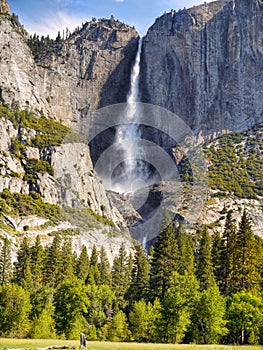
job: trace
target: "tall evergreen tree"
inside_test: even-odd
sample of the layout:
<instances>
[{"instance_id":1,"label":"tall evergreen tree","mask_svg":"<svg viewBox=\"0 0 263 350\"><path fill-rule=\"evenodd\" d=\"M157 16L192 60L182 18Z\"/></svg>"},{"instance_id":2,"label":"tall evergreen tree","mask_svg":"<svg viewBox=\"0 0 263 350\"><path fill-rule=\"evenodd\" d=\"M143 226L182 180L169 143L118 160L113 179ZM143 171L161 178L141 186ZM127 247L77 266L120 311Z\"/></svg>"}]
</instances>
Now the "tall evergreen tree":
<instances>
[{"instance_id":1,"label":"tall evergreen tree","mask_svg":"<svg viewBox=\"0 0 263 350\"><path fill-rule=\"evenodd\" d=\"M259 258L257 255L258 250L256 245L257 243L254 236L250 220L247 214L246 210L244 210L238 232L237 233L237 240L236 247L237 251L236 256L236 260L235 262L237 266L236 273L237 273L236 277L240 283L237 286L237 292L244 290L251 291L255 290L259 290L261 279L260 272L258 268L258 264Z\"/></svg>"},{"instance_id":2,"label":"tall evergreen tree","mask_svg":"<svg viewBox=\"0 0 263 350\"><path fill-rule=\"evenodd\" d=\"M149 279L150 265L148 260L147 255L140 244L139 244L134 247L135 252L134 256L132 272L132 279L130 287L127 293L127 297L130 301L132 303L139 300L144 297L145 297L149 287Z\"/></svg>"},{"instance_id":3,"label":"tall evergreen tree","mask_svg":"<svg viewBox=\"0 0 263 350\"><path fill-rule=\"evenodd\" d=\"M87 278L89 271L90 261L89 263L89 258L86 246L84 245L82 245L81 252L77 261L76 268L76 274L78 278L85 282Z\"/></svg>"},{"instance_id":4,"label":"tall evergreen tree","mask_svg":"<svg viewBox=\"0 0 263 350\"><path fill-rule=\"evenodd\" d=\"M158 235L157 240L154 246L154 250L152 259L151 263L150 276L150 288L151 292L150 299L153 300L157 297L162 299L166 291L170 285L170 280L172 273L179 270L179 255L178 246L176 241L175 236L173 225L167 213L164 222L164 228Z\"/></svg>"},{"instance_id":5,"label":"tall evergreen tree","mask_svg":"<svg viewBox=\"0 0 263 350\"><path fill-rule=\"evenodd\" d=\"M43 275L45 256L45 252L43 247L41 244L40 237L39 234L36 238L35 243L31 248L31 270L32 274L33 286L35 289L39 289L41 287L43 280Z\"/></svg>"},{"instance_id":6,"label":"tall evergreen tree","mask_svg":"<svg viewBox=\"0 0 263 350\"><path fill-rule=\"evenodd\" d=\"M17 253L17 261L15 262L14 277L14 281L15 283L24 287L28 290L32 290L31 289L33 285L31 269L31 252L28 239L27 237L24 237L20 245L20 247Z\"/></svg>"},{"instance_id":7,"label":"tall evergreen tree","mask_svg":"<svg viewBox=\"0 0 263 350\"><path fill-rule=\"evenodd\" d=\"M124 296L126 292L129 287L129 276L128 271L129 267L128 262L128 258L126 250L124 243L122 243L121 247L120 247L118 256L115 257L113 262L112 271L112 286L115 291L119 307L124 308L126 305L126 301L124 300Z\"/></svg>"},{"instance_id":8,"label":"tall evergreen tree","mask_svg":"<svg viewBox=\"0 0 263 350\"><path fill-rule=\"evenodd\" d=\"M100 261L98 266L100 275L100 284L108 285L112 284L111 283L110 265L108 259L106 250L105 250L104 246L102 246L100 252Z\"/></svg>"},{"instance_id":9,"label":"tall evergreen tree","mask_svg":"<svg viewBox=\"0 0 263 350\"><path fill-rule=\"evenodd\" d=\"M61 251L61 255L62 255L61 259L62 261L61 270L63 277L63 279L69 279L73 277L76 265L75 256L73 252L72 246L72 242L70 238L66 237L64 240Z\"/></svg>"},{"instance_id":10,"label":"tall evergreen tree","mask_svg":"<svg viewBox=\"0 0 263 350\"><path fill-rule=\"evenodd\" d=\"M52 244L46 248L46 256L44 270L44 277L45 283L46 283L52 287L55 287L59 285L63 278L61 271L62 271L62 264L61 243L61 238L59 234L56 234L53 239Z\"/></svg>"},{"instance_id":11,"label":"tall evergreen tree","mask_svg":"<svg viewBox=\"0 0 263 350\"><path fill-rule=\"evenodd\" d=\"M200 286L202 290L207 289L211 287L215 284L215 278L213 270L212 258L211 251L211 239L207 230L205 227L202 231L202 235L201 237L200 244L197 261L197 276L200 282Z\"/></svg>"},{"instance_id":12,"label":"tall evergreen tree","mask_svg":"<svg viewBox=\"0 0 263 350\"><path fill-rule=\"evenodd\" d=\"M0 253L0 285L10 282L12 275L12 270L11 251L11 242L5 237L3 240L3 244Z\"/></svg>"},{"instance_id":13,"label":"tall evergreen tree","mask_svg":"<svg viewBox=\"0 0 263 350\"><path fill-rule=\"evenodd\" d=\"M92 251L90 259L90 266L88 276L86 282L86 283L91 284L99 284L100 282L99 262L98 258L98 254L96 246L94 244Z\"/></svg>"},{"instance_id":14,"label":"tall evergreen tree","mask_svg":"<svg viewBox=\"0 0 263 350\"><path fill-rule=\"evenodd\" d=\"M220 235L220 234L217 230L212 236L212 262L214 269L214 273L216 280L216 281L219 285L221 283L222 275L222 269L223 269L221 257L222 256L222 252L224 249L224 242Z\"/></svg>"},{"instance_id":15,"label":"tall evergreen tree","mask_svg":"<svg viewBox=\"0 0 263 350\"><path fill-rule=\"evenodd\" d=\"M232 211L228 211L226 218L225 226L222 237L223 244L222 247L220 259L220 279L219 283L220 289L224 294L228 295L232 293L236 288L236 284L239 283L237 279L236 272L237 274L236 267L236 252L237 238L235 222L232 218Z\"/></svg>"},{"instance_id":16,"label":"tall evergreen tree","mask_svg":"<svg viewBox=\"0 0 263 350\"><path fill-rule=\"evenodd\" d=\"M179 252L179 271L182 275L186 270L189 274L193 274L195 272L194 259L194 253L193 242L192 237L188 234L185 233L183 229L182 224L180 223L178 228L177 235L177 241Z\"/></svg>"}]
</instances>

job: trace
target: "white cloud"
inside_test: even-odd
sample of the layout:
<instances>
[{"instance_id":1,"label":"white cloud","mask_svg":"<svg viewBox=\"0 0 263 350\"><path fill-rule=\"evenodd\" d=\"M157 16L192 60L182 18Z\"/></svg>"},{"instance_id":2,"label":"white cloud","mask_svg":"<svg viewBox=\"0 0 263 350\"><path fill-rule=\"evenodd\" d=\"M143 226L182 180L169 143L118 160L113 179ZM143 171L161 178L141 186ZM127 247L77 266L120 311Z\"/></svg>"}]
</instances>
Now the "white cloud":
<instances>
[{"instance_id":1,"label":"white cloud","mask_svg":"<svg viewBox=\"0 0 263 350\"><path fill-rule=\"evenodd\" d=\"M68 28L72 32L76 27L81 26L84 21L90 20L82 16L71 14L66 13L68 12L63 11L59 11L51 14L44 14L44 16L33 21L25 24L25 26L29 33L32 34L36 33L40 35L44 35L44 36L48 35L52 38L56 38L58 31L62 33L63 29Z\"/></svg>"},{"instance_id":2,"label":"white cloud","mask_svg":"<svg viewBox=\"0 0 263 350\"><path fill-rule=\"evenodd\" d=\"M123 0L115 0L115 2L123 3L125 1Z\"/></svg>"}]
</instances>

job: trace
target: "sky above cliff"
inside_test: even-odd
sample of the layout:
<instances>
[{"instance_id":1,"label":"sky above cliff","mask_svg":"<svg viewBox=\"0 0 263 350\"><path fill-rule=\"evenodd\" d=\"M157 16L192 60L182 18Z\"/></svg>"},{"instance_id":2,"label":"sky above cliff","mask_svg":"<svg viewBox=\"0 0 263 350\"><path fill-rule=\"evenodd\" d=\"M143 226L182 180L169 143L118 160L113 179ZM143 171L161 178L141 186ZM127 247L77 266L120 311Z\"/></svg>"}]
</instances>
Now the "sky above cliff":
<instances>
[{"instance_id":1,"label":"sky above cliff","mask_svg":"<svg viewBox=\"0 0 263 350\"><path fill-rule=\"evenodd\" d=\"M116 18L132 26L134 25L141 35L144 35L149 27L154 22L155 18L163 14L164 11L169 11L173 9L177 10L181 8L188 7L202 3L204 0L44 0L8 0L11 11L19 16L20 21L31 34L36 33L43 35L49 34L52 37L56 37L58 31L68 27L71 31L93 17L100 18L108 18L112 15Z\"/></svg>"}]
</instances>

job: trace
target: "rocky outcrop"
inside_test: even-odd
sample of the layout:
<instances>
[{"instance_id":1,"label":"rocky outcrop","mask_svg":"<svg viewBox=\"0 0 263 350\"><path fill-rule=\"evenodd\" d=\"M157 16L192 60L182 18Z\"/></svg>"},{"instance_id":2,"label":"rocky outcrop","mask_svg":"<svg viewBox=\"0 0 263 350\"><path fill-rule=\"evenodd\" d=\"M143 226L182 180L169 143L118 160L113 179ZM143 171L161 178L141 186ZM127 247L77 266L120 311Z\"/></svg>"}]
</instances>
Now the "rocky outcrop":
<instances>
[{"instance_id":1,"label":"rocky outcrop","mask_svg":"<svg viewBox=\"0 0 263 350\"><path fill-rule=\"evenodd\" d=\"M263 93L263 44L262 40L263 24L263 8L262 1L254 0L220 0L184 10L171 12L160 17L149 30L143 42L141 78L142 101L159 105L175 113L181 118L197 133L201 131L205 134L223 130L243 130L263 120L263 101L261 97Z\"/></svg>"},{"instance_id":2,"label":"rocky outcrop","mask_svg":"<svg viewBox=\"0 0 263 350\"><path fill-rule=\"evenodd\" d=\"M0 0L0 13L7 14L11 15L10 14L10 10L6 0Z\"/></svg>"},{"instance_id":3,"label":"rocky outcrop","mask_svg":"<svg viewBox=\"0 0 263 350\"><path fill-rule=\"evenodd\" d=\"M50 97L50 104L53 108L55 115L64 121L77 121L81 117L85 117L91 112L100 107L126 101L126 97L130 83L130 76L131 66L135 56L137 48L137 39L138 35L136 31L120 22L112 20L101 20L86 23L81 30L56 47L51 49L43 54L38 56L37 60L38 64L44 67L44 75L46 83L45 88L46 96Z\"/></svg>"},{"instance_id":4,"label":"rocky outcrop","mask_svg":"<svg viewBox=\"0 0 263 350\"><path fill-rule=\"evenodd\" d=\"M11 105L13 100L19 101L20 105L24 108L30 107L39 114L43 112L61 121L65 124L70 125L100 107L119 102L125 102L130 82L130 70L137 50L138 34L134 29L118 21L112 20L100 20L87 23L67 39L49 45L42 53L38 53L36 61L27 43L27 36L17 29L10 16L2 15L0 21L0 98Z\"/></svg>"},{"instance_id":5,"label":"rocky outcrop","mask_svg":"<svg viewBox=\"0 0 263 350\"><path fill-rule=\"evenodd\" d=\"M21 158L11 150L12 139L16 138L25 142L30 143L35 136L35 131L30 129L20 127L17 130L10 121L0 117L0 134L1 138L0 149L0 193L5 189L9 189L11 193L16 193L28 194L32 189L39 192L44 202L66 206L75 208L88 207L96 213L114 222L117 227L121 228L126 226L125 221L117 208L114 206L101 182L94 170L90 155L89 146L85 143L69 142L56 147L47 147L40 149L33 147L25 146L25 156ZM37 161L42 160L49 162L55 174L51 175L47 172L40 172L36 174L36 181L34 185L30 184L30 179L26 177L25 165L32 159Z\"/></svg>"}]
</instances>

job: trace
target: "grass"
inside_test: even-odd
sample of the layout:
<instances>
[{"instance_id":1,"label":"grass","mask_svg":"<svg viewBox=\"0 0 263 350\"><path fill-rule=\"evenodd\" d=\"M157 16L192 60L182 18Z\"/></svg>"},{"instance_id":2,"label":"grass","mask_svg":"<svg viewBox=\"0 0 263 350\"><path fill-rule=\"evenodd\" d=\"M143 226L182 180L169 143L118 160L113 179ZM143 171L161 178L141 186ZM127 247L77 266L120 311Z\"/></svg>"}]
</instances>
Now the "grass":
<instances>
[{"instance_id":1,"label":"grass","mask_svg":"<svg viewBox=\"0 0 263 350\"><path fill-rule=\"evenodd\" d=\"M209 350L242 350L240 349L249 350L257 350L262 349L262 346L234 346L212 345L181 345L159 344L149 344L127 343L121 343L99 342L87 342L87 350L134 350L166 350L200 350L204 349ZM26 339L0 339L0 349L11 348L22 348L35 349L38 347L43 348L51 345L56 346L68 345L75 346L77 349L79 346L79 341L73 340L48 340Z\"/></svg>"}]
</instances>

